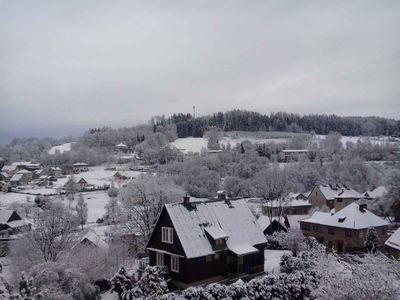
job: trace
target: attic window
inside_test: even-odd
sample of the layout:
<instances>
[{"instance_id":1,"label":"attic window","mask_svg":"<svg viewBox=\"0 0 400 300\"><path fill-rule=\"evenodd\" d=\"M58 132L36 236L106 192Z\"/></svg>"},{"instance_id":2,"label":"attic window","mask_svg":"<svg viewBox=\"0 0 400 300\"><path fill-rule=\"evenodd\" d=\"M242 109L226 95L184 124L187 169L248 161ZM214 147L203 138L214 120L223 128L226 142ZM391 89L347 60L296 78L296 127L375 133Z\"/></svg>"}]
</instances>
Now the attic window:
<instances>
[{"instance_id":1,"label":"attic window","mask_svg":"<svg viewBox=\"0 0 400 300\"><path fill-rule=\"evenodd\" d=\"M347 216L339 216L338 221L339 223L343 223L345 221L346 217Z\"/></svg>"}]
</instances>

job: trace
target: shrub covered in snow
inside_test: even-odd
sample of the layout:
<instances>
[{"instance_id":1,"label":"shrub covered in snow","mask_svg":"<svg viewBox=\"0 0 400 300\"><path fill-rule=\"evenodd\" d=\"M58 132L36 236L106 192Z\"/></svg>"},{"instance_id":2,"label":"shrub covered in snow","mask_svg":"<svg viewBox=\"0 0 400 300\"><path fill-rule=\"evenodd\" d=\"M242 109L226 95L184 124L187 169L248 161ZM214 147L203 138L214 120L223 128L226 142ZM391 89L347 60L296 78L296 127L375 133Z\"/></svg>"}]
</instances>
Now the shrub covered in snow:
<instances>
[{"instance_id":1,"label":"shrub covered in snow","mask_svg":"<svg viewBox=\"0 0 400 300\"><path fill-rule=\"evenodd\" d=\"M189 288L181 292L167 294L160 298L164 300L181 299L201 300L205 299L210 300L224 300L229 299L233 300L246 299L262 300L275 299L312 299L312 291L315 289L317 281L313 276L300 272L292 274L280 274L279 276L271 275L256 278L248 282L244 282L239 280L229 286L225 286L218 284L212 284L205 287L195 287Z\"/></svg>"},{"instance_id":2,"label":"shrub covered in snow","mask_svg":"<svg viewBox=\"0 0 400 300\"><path fill-rule=\"evenodd\" d=\"M29 272L31 279L26 283L21 283L26 291L41 291L42 297L43 300L56 300L58 299L63 300L88 299L86 300L96 299L96 290L94 286L90 284L86 276L80 272L72 265L53 262L48 262L35 265Z\"/></svg>"},{"instance_id":3,"label":"shrub covered in snow","mask_svg":"<svg viewBox=\"0 0 400 300\"><path fill-rule=\"evenodd\" d=\"M136 281L135 277L127 273L125 269L121 268L117 274L111 279L112 287L112 291L116 292L121 300L131 300L135 299L139 300L143 299L157 299L161 296L169 292L166 280L168 276L168 271L166 267L155 266L151 267L149 266L144 271L140 279Z\"/></svg>"}]
</instances>

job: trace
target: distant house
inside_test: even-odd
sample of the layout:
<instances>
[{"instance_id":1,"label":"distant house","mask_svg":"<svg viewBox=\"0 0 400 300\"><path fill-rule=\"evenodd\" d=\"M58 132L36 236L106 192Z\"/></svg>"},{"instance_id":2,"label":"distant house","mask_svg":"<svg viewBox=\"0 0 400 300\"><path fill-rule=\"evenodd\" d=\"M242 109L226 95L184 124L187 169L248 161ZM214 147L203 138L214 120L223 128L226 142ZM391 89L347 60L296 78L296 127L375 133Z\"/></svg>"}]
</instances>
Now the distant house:
<instances>
[{"instance_id":1,"label":"distant house","mask_svg":"<svg viewBox=\"0 0 400 300\"><path fill-rule=\"evenodd\" d=\"M262 211L263 215L271 216L274 217L286 215L303 215L308 214L312 206L307 197L308 194L296 193L290 193L284 200L280 201L276 200L270 201L262 205Z\"/></svg>"},{"instance_id":2,"label":"distant house","mask_svg":"<svg viewBox=\"0 0 400 300\"><path fill-rule=\"evenodd\" d=\"M391 256L397 259L400 259L400 228L398 228L389 238L385 243L385 247Z\"/></svg>"},{"instance_id":3,"label":"distant house","mask_svg":"<svg viewBox=\"0 0 400 300\"><path fill-rule=\"evenodd\" d=\"M44 169L40 169L33 171L33 179L38 179L42 176L47 174L46 173Z\"/></svg>"},{"instance_id":4,"label":"distant house","mask_svg":"<svg viewBox=\"0 0 400 300\"><path fill-rule=\"evenodd\" d=\"M85 172L89 171L88 164L83 162L77 162L79 163L74 163L73 166L73 170L75 174L77 174L81 172Z\"/></svg>"},{"instance_id":5,"label":"distant house","mask_svg":"<svg viewBox=\"0 0 400 300\"><path fill-rule=\"evenodd\" d=\"M79 247L88 247L103 250L108 250L109 248L108 239L109 241L108 232L111 226L96 226L98 227L93 227L89 228L87 232L80 238L79 243Z\"/></svg>"},{"instance_id":6,"label":"distant house","mask_svg":"<svg viewBox=\"0 0 400 300\"><path fill-rule=\"evenodd\" d=\"M11 177L10 182L13 187L20 186L28 185L28 184L32 179L32 173L28 171L24 170L18 172Z\"/></svg>"},{"instance_id":7,"label":"distant house","mask_svg":"<svg viewBox=\"0 0 400 300\"><path fill-rule=\"evenodd\" d=\"M366 209L366 204L353 202L342 209L333 214L328 212L315 212L309 219L300 220L300 226L302 231L305 236L313 236L320 242L325 244L329 248L335 248L338 252L358 250L363 250L368 227L375 227L382 247L384 242L387 238L387 228L390 223L375 215Z\"/></svg>"},{"instance_id":8,"label":"distant house","mask_svg":"<svg viewBox=\"0 0 400 300\"><path fill-rule=\"evenodd\" d=\"M18 171L17 166L11 165L4 165L1 170L1 171L7 173L9 176L13 176Z\"/></svg>"},{"instance_id":9,"label":"distant house","mask_svg":"<svg viewBox=\"0 0 400 300\"><path fill-rule=\"evenodd\" d=\"M125 180L129 178L129 177L123 174L118 171L113 175L114 179L119 180Z\"/></svg>"},{"instance_id":10,"label":"distant house","mask_svg":"<svg viewBox=\"0 0 400 300\"><path fill-rule=\"evenodd\" d=\"M287 150L283 150L284 160L285 162L296 161L303 155L308 155L309 151L308 149L289 149Z\"/></svg>"},{"instance_id":11,"label":"distant house","mask_svg":"<svg viewBox=\"0 0 400 300\"><path fill-rule=\"evenodd\" d=\"M9 235L17 234L26 231L30 229L30 224L24 220L13 210L0 210L0 238L5 236L4 235L10 236Z\"/></svg>"},{"instance_id":12,"label":"distant house","mask_svg":"<svg viewBox=\"0 0 400 300\"><path fill-rule=\"evenodd\" d=\"M8 182L9 181L11 177L8 173L4 172L0 172L0 180L6 182Z\"/></svg>"},{"instance_id":13,"label":"distant house","mask_svg":"<svg viewBox=\"0 0 400 300\"><path fill-rule=\"evenodd\" d=\"M288 219L283 217L277 217L269 218L271 217L265 215L261 215L257 220L258 223L260 227L264 234L265 235L271 235L277 232L281 232L282 231L287 232L287 231L290 226L288 222Z\"/></svg>"},{"instance_id":14,"label":"distant house","mask_svg":"<svg viewBox=\"0 0 400 300\"><path fill-rule=\"evenodd\" d=\"M87 181L86 181L83 177L79 179L77 183L80 189L85 189L89 185Z\"/></svg>"},{"instance_id":15,"label":"distant house","mask_svg":"<svg viewBox=\"0 0 400 300\"><path fill-rule=\"evenodd\" d=\"M387 194L387 190L385 186L379 186L367 191L362 195L366 198L368 199L372 199L381 198L386 192Z\"/></svg>"},{"instance_id":16,"label":"distant house","mask_svg":"<svg viewBox=\"0 0 400 300\"><path fill-rule=\"evenodd\" d=\"M338 198L344 199L347 204L351 199L351 202L364 198L363 195L345 185L335 184L330 184L328 185L323 185L315 186L311 192L308 197L309 202L311 203L312 207L319 207L317 208L328 207L329 209L333 209L335 205L335 199Z\"/></svg>"},{"instance_id":17,"label":"distant house","mask_svg":"<svg viewBox=\"0 0 400 300\"><path fill-rule=\"evenodd\" d=\"M184 197L184 203L176 203L164 205L162 212L158 219L147 246L149 254L150 265L165 265L171 273L172 285L178 288L184 288L219 281L228 277L232 278L263 272L264 268L264 251L266 244L266 239L245 200L214 200L206 202L190 202L189 197Z\"/></svg>"},{"instance_id":18,"label":"distant house","mask_svg":"<svg viewBox=\"0 0 400 300\"><path fill-rule=\"evenodd\" d=\"M129 147L125 144L124 143L120 143L116 145L115 144L114 148L116 152L128 153L127 152L129 151Z\"/></svg>"},{"instance_id":19,"label":"distant house","mask_svg":"<svg viewBox=\"0 0 400 300\"><path fill-rule=\"evenodd\" d=\"M41 164L39 163L33 163L29 161L21 161L19 162L13 162L12 165L17 167L17 170L25 170L32 171L37 170L41 168Z\"/></svg>"},{"instance_id":20,"label":"distant house","mask_svg":"<svg viewBox=\"0 0 400 300\"><path fill-rule=\"evenodd\" d=\"M51 167L48 172L48 175L57 178L61 177L62 173L62 172L61 168L57 167Z\"/></svg>"}]
</instances>

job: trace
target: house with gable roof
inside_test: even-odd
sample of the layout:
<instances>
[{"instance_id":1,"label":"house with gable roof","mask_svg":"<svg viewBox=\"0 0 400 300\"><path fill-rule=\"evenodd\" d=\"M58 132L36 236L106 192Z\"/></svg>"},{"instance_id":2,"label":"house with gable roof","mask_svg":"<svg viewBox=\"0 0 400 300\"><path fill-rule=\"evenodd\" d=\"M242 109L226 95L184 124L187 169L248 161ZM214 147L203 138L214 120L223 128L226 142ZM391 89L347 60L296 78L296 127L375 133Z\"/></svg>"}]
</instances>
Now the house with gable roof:
<instances>
[{"instance_id":1,"label":"house with gable roof","mask_svg":"<svg viewBox=\"0 0 400 300\"><path fill-rule=\"evenodd\" d=\"M158 265L165 265L170 272L173 286L183 288L219 281L228 278L235 278L264 271L264 251L266 244L266 239L255 218L244 200L214 200L198 202L190 202L190 197L186 196L183 203L173 203L165 205L157 221L146 248L149 253L149 261L151 266Z\"/></svg>"},{"instance_id":2,"label":"house with gable roof","mask_svg":"<svg viewBox=\"0 0 400 300\"><path fill-rule=\"evenodd\" d=\"M389 254L391 256L395 258L400 259L400 228L399 228L386 240L385 245L385 247Z\"/></svg>"},{"instance_id":3,"label":"house with gable roof","mask_svg":"<svg viewBox=\"0 0 400 300\"><path fill-rule=\"evenodd\" d=\"M335 184L329 184L323 185L315 186L312 190L308 197L309 202L311 203L312 207L316 207L321 208L326 206L330 209L333 209L335 205L335 199L340 198L339 202L345 202L347 205L359 199L364 198L362 194L350 188L345 185Z\"/></svg>"},{"instance_id":4,"label":"house with gable roof","mask_svg":"<svg viewBox=\"0 0 400 300\"><path fill-rule=\"evenodd\" d=\"M316 238L319 242L323 243L329 248L334 248L339 252L359 250L364 250L364 243L366 239L367 231L369 227L374 227L377 231L381 248L387 237L387 228L389 223L378 216L367 210L365 201L360 201L360 203L354 202L333 213L329 212L315 212L309 219L300 220L300 227L304 235L308 237L311 236Z\"/></svg>"}]
</instances>

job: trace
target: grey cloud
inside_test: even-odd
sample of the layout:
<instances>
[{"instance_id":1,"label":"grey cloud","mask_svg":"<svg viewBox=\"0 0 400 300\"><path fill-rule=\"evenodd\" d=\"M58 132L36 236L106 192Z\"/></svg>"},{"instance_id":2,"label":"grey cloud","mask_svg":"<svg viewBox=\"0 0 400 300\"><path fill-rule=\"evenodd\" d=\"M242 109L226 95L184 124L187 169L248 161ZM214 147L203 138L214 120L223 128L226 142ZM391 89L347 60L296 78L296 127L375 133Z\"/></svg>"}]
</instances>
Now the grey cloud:
<instances>
[{"instance_id":1,"label":"grey cloud","mask_svg":"<svg viewBox=\"0 0 400 300\"><path fill-rule=\"evenodd\" d=\"M237 108L255 110L266 113L278 110L301 113L337 113L343 115L375 115L399 118L400 40L397 35L400 24L400 3L396 1L338 1L332 2L308 1L65 1L0 1L0 82L1 140L12 135L54 135L55 128L62 134L73 133L91 126L109 125L113 126L130 125L145 121L155 114L168 114L179 111L190 112L192 105L202 114Z\"/></svg>"}]
</instances>

